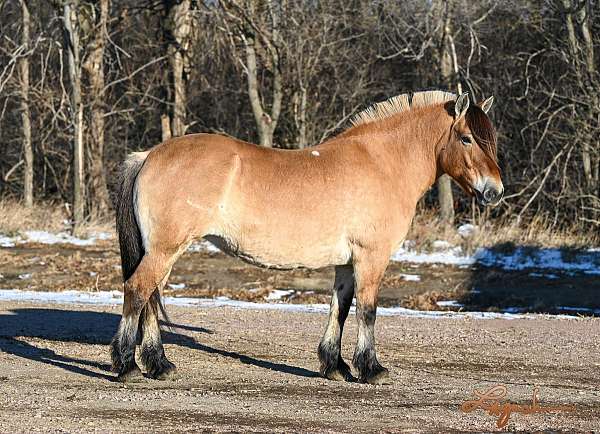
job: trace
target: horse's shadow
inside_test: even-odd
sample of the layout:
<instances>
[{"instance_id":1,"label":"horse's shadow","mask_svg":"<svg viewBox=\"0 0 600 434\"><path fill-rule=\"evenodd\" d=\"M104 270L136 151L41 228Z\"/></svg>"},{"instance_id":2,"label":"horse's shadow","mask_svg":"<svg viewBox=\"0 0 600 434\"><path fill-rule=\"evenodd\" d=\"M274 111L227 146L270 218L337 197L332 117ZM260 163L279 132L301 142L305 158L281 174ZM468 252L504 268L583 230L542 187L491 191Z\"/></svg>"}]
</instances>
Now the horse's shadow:
<instances>
[{"instance_id":1,"label":"horse's shadow","mask_svg":"<svg viewBox=\"0 0 600 434\"><path fill-rule=\"evenodd\" d=\"M60 354L53 350L36 346L22 338L37 338L55 341L91 344L108 345L119 323L120 315L105 312L36 308L22 308L0 314L0 351L26 359L48 364L78 374L94 378L113 379L109 364ZM243 363L271 370L304 377L317 377L318 373L306 369L285 364L275 363L230 351L216 348L197 342L191 335L176 332L181 329L188 332L212 334L212 331L204 328L185 325L172 324L170 329L162 329L163 342L239 360ZM108 361L108 346L105 357Z\"/></svg>"}]
</instances>

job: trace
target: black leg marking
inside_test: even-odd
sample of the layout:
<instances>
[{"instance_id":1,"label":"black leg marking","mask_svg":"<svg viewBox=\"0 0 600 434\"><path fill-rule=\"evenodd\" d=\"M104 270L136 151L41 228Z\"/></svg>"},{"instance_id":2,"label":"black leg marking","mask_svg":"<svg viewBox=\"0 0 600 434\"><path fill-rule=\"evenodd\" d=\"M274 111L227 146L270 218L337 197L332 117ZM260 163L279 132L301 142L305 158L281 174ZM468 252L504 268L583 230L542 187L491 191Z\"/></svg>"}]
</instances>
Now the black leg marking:
<instances>
[{"instance_id":1,"label":"black leg marking","mask_svg":"<svg viewBox=\"0 0 600 434\"><path fill-rule=\"evenodd\" d=\"M329 320L326 331L318 347L318 353L321 364L320 368L320 372L323 377L333 380L355 381L355 380L348 365L344 362L341 356L341 340L343 332L343 327L348 315L354 293L354 278L351 266L343 266L341 267L336 267L336 274L331 304Z\"/></svg>"},{"instance_id":2,"label":"black leg marking","mask_svg":"<svg viewBox=\"0 0 600 434\"><path fill-rule=\"evenodd\" d=\"M132 291L125 290L125 300L123 313L118 330L111 343L111 351L112 367L114 371L118 373L117 380L123 382L137 381L143 378L142 373L135 360L135 352L139 318L143 303Z\"/></svg>"},{"instance_id":3,"label":"black leg marking","mask_svg":"<svg viewBox=\"0 0 600 434\"><path fill-rule=\"evenodd\" d=\"M111 354L113 370L118 373L117 380L121 382L128 382L137 380L143 378L142 373L135 360L135 351L137 332L137 320L140 316L134 315L122 318L117 332L111 343Z\"/></svg>"},{"instance_id":4,"label":"black leg marking","mask_svg":"<svg viewBox=\"0 0 600 434\"><path fill-rule=\"evenodd\" d=\"M166 358L161 338L161 333L158 318L158 303L157 298L159 294L155 292L143 310L140 320L142 332L142 338L140 358L146 368L148 375L152 378L160 380L173 379L176 372L176 366Z\"/></svg>"},{"instance_id":5,"label":"black leg marking","mask_svg":"<svg viewBox=\"0 0 600 434\"><path fill-rule=\"evenodd\" d=\"M376 316L376 307L357 307L357 315L359 328L357 344L353 359L353 363L359 373L359 381L363 383L378 384L386 384L389 380L389 371L380 365L376 356L374 336L374 327Z\"/></svg>"}]
</instances>

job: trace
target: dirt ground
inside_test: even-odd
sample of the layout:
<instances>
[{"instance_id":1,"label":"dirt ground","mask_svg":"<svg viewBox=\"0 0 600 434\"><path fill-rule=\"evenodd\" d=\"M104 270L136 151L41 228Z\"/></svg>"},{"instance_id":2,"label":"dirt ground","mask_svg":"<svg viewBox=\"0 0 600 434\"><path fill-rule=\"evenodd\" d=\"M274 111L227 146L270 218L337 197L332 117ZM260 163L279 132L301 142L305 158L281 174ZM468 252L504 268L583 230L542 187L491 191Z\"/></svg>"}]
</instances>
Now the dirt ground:
<instances>
[{"instance_id":1,"label":"dirt ground","mask_svg":"<svg viewBox=\"0 0 600 434\"><path fill-rule=\"evenodd\" d=\"M379 317L376 325L379 360L390 369L393 384L380 386L330 382L319 377L316 349L327 319L325 314L225 308L168 308L178 327L164 333L167 353L180 369L176 382L160 382L148 379L141 384L123 385L110 380L108 345L120 319L120 307L1 302L0 307L0 432L181 432L185 431L254 432L486 432L495 431L497 418L479 409L467 414L460 410L461 403L474 398L474 391L504 385L507 392L502 402L531 404L535 386L541 406L575 405L575 411L511 415L507 430L516 431L600 432L600 318L589 316L566 320L547 314L519 320L397 317ZM514 272L476 266L462 267L391 263L382 285L381 304L423 309L458 309L437 306L439 300L458 300L464 310L498 311L511 306L527 312L560 313L561 306L600 309L598 278L583 274L550 274L541 270ZM288 291L280 303L329 303L333 269L278 272L256 268L218 253L187 252L174 268L166 296L224 297L261 302L275 289ZM70 289L89 291L121 289L118 252L112 240L88 247L29 244L0 249L0 288L51 291ZM349 319L345 333L343 356L350 362L357 331L353 317Z\"/></svg>"},{"instance_id":2,"label":"dirt ground","mask_svg":"<svg viewBox=\"0 0 600 434\"><path fill-rule=\"evenodd\" d=\"M596 318L561 320L548 316L519 320L448 319L381 317L376 321L379 360L390 369L393 384L378 386L327 381L317 376L316 348L327 317L322 314L224 308L169 308L174 321L180 325L165 334L167 354L180 368L176 381L162 382L148 379L132 386L111 381L113 376L108 370L108 343L119 321L120 307L69 306L5 302L0 305L0 432L182 432L187 431L248 432L417 432L496 431L496 418L479 409L467 414L459 410L462 402L473 398L473 392L498 384L507 386L507 401L524 404L531 402L534 386L539 388L538 397L540 406L575 405L574 412L512 414L507 429L514 431L548 430L570 432L600 431L600 320ZM343 349L344 358L350 359L356 334L355 321L349 319Z\"/></svg>"}]
</instances>

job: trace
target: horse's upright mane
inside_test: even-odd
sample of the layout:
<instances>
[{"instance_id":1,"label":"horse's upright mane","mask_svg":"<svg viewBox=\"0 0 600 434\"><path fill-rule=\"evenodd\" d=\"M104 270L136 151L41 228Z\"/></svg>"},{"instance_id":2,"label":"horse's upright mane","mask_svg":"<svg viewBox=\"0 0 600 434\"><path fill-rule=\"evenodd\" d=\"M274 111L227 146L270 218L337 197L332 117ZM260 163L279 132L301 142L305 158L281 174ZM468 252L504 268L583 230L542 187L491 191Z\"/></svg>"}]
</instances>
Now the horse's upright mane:
<instances>
[{"instance_id":1,"label":"horse's upright mane","mask_svg":"<svg viewBox=\"0 0 600 434\"><path fill-rule=\"evenodd\" d=\"M402 94L391 98L387 100L373 105L356 114L350 121L353 126L361 125L388 118L398 113L408 111L412 109L455 100L457 96L453 93L436 90Z\"/></svg>"}]
</instances>

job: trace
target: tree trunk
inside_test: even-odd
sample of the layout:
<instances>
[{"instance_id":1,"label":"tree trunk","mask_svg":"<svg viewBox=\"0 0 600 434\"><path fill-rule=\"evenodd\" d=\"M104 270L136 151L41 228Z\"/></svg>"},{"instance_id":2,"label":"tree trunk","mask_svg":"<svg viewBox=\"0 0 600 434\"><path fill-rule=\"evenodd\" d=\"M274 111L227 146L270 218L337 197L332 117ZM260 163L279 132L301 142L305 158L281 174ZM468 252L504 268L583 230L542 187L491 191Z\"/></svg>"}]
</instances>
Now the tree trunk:
<instances>
[{"instance_id":1,"label":"tree trunk","mask_svg":"<svg viewBox=\"0 0 600 434\"><path fill-rule=\"evenodd\" d=\"M563 9L571 59L571 63L573 67L578 84L582 92L586 94L586 89L593 87L591 81L595 75L595 70L593 46L593 42L589 28L587 17L588 13L587 2L582 5L574 5L572 0L562 0ZM595 109L598 101L596 94L592 91L591 99L592 99L587 115L589 125L582 132L581 149L582 167L586 184L590 192L594 192L595 188L595 184L592 159L591 144L594 140ZM576 23L579 24L580 30L583 37L583 48L580 44L577 34ZM585 64L585 70L580 66ZM576 6L579 10L575 11ZM583 55L584 59L579 58Z\"/></svg>"},{"instance_id":2,"label":"tree trunk","mask_svg":"<svg viewBox=\"0 0 600 434\"><path fill-rule=\"evenodd\" d=\"M184 0L172 6L169 12L169 38L168 53L170 66L172 75L173 97L173 106L171 120L171 134L176 137L184 135L186 131L186 109L187 99L185 73L186 52L189 47L191 30L190 0Z\"/></svg>"},{"instance_id":3,"label":"tree trunk","mask_svg":"<svg viewBox=\"0 0 600 434\"><path fill-rule=\"evenodd\" d=\"M256 124L259 138L259 144L266 147L273 147L273 135L274 129L272 126L273 123L271 118L263 109L258 88L257 67L256 54L254 44L254 39L250 38L244 39L245 44L247 77L248 93Z\"/></svg>"},{"instance_id":4,"label":"tree trunk","mask_svg":"<svg viewBox=\"0 0 600 434\"><path fill-rule=\"evenodd\" d=\"M439 55L439 65L440 71L444 85L447 89L452 89L455 85L455 62L453 56L453 51L452 26L451 17L453 5L453 1L442 1L438 0L437 5L443 21ZM438 198L440 209L440 217L443 223L448 226L453 225L455 216L451 178L447 175L443 175L437 180Z\"/></svg>"},{"instance_id":5,"label":"tree trunk","mask_svg":"<svg viewBox=\"0 0 600 434\"><path fill-rule=\"evenodd\" d=\"M297 131L296 144L299 149L304 149L307 145L307 123L306 119L307 101L307 90L304 85L300 85L300 91L294 95L294 114Z\"/></svg>"},{"instance_id":6,"label":"tree trunk","mask_svg":"<svg viewBox=\"0 0 600 434\"><path fill-rule=\"evenodd\" d=\"M244 52L238 59L243 66L247 79L247 87L249 98L255 121L260 146L272 147L274 142L274 134L280 114L283 95L281 64L278 51L282 44L279 28L281 9L285 7L285 2L279 3L280 8L276 11L271 0L267 0L263 3L247 2L241 5L234 1L223 1L221 3L235 28L236 35L243 41ZM258 76L257 51L261 54L261 58L265 60L264 68L272 72L271 107L267 110L267 104L261 97L260 86ZM263 9L268 10L271 23L271 27L260 20L259 15Z\"/></svg>"},{"instance_id":7,"label":"tree trunk","mask_svg":"<svg viewBox=\"0 0 600 434\"><path fill-rule=\"evenodd\" d=\"M165 114L161 115L161 125L162 141L164 142L172 138L171 128L170 123L170 119L168 114Z\"/></svg>"},{"instance_id":8,"label":"tree trunk","mask_svg":"<svg viewBox=\"0 0 600 434\"><path fill-rule=\"evenodd\" d=\"M79 234L84 220L85 200L84 169L83 119L83 107L81 97L81 75L80 52L79 38L77 26L77 13L78 1L66 0L63 6L63 22L65 34L65 45L67 50L69 79L71 84L71 121L73 129L73 219L74 226L72 231L76 234Z\"/></svg>"},{"instance_id":9,"label":"tree trunk","mask_svg":"<svg viewBox=\"0 0 600 434\"><path fill-rule=\"evenodd\" d=\"M106 27L109 11L109 0L100 0L98 3L99 11L95 25L92 29L93 33L89 53L84 66L89 78L90 112L91 110L90 121L89 166L90 185L92 200L92 212L96 215L106 215L110 207L109 193L107 188L104 164L104 132L105 128L104 113L104 97L103 93L105 82L103 58L106 41Z\"/></svg>"},{"instance_id":10,"label":"tree trunk","mask_svg":"<svg viewBox=\"0 0 600 434\"><path fill-rule=\"evenodd\" d=\"M22 130L23 135L22 144L25 164L23 182L24 197L25 207L33 207L33 151L31 135L31 119L29 103L29 55L28 51L30 48L30 14L27 0L21 0L22 18L22 37L21 42L24 48L26 54L19 59L19 67L21 87L20 91L21 95L21 108Z\"/></svg>"},{"instance_id":11,"label":"tree trunk","mask_svg":"<svg viewBox=\"0 0 600 434\"><path fill-rule=\"evenodd\" d=\"M599 99L598 94L597 74L594 56L594 42L590 27L590 22L591 4L588 0L579 12L579 19L583 41L582 48L585 59L586 71L586 87L589 91L591 101L588 111L589 133L586 141L583 147L583 157L584 171L591 194L595 193L599 186L598 171L597 172L598 165L593 162L594 156L591 149L600 149L600 143L598 143L598 130L600 126L598 122ZM598 155L594 155L598 159Z\"/></svg>"}]
</instances>

